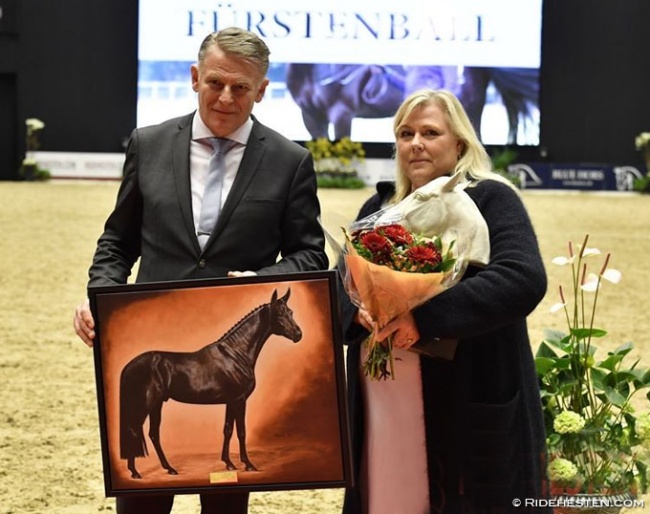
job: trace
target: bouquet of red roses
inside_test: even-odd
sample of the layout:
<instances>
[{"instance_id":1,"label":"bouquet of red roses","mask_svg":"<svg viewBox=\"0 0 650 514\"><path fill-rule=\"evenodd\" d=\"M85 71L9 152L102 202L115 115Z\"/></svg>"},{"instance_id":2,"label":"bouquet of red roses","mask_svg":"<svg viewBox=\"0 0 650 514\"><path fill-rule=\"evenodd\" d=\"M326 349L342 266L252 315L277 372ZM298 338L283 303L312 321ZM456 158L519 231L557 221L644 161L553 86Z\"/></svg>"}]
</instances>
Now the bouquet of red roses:
<instances>
[{"instance_id":1,"label":"bouquet of red roses","mask_svg":"<svg viewBox=\"0 0 650 514\"><path fill-rule=\"evenodd\" d=\"M468 263L486 265L489 258L489 235L485 221L474 203L458 184L459 176L441 177L416 190L400 202L354 223L344 232L346 237L343 259L344 268L341 274L345 288L353 303L367 310L379 330L395 318L411 310L456 284L462 276ZM365 342L368 348L368 356L363 365L364 372L372 379L395 378L394 372L391 340L377 341L374 331Z\"/></svg>"},{"instance_id":2,"label":"bouquet of red roses","mask_svg":"<svg viewBox=\"0 0 650 514\"><path fill-rule=\"evenodd\" d=\"M457 282L462 274L463 262L457 257L454 240L445 248L440 237L427 238L414 233L396 223L354 230L350 234L345 230L346 244L344 253L345 271L343 279L346 290L354 303L366 309L380 329L394 318L409 311ZM368 348L368 356L363 365L364 373L374 379L395 378L393 362L391 337L384 341L377 341L374 332L365 342Z\"/></svg>"}]
</instances>

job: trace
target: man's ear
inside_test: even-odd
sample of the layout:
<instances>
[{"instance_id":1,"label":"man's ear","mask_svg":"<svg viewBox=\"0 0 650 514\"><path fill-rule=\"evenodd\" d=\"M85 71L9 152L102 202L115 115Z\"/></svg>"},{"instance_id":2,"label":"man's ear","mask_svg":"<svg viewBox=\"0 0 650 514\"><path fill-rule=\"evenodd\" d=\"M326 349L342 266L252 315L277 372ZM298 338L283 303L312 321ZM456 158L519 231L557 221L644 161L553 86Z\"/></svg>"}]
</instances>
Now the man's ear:
<instances>
[{"instance_id":1,"label":"man's ear","mask_svg":"<svg viewBox=\"0 0 650 514\"><path fill-rule=\"evenodd\" d=\"M191 74L192 85L192 89L196 92L198 92L199 82L199 69L197 64L192 64L190 68Z\"/></svg>"},{"instance_id":2,"label":"man's ear","mask_svg":"<svg viewBox=\"0 0 650 514\"><path fill-rule=\"evenodd\" d=\"M257 97L256 95L255 102L260 102L263 98L267 87L270 82L269 78L265 78L262 82L258 90Z\"/></svg>"}]
</instances>

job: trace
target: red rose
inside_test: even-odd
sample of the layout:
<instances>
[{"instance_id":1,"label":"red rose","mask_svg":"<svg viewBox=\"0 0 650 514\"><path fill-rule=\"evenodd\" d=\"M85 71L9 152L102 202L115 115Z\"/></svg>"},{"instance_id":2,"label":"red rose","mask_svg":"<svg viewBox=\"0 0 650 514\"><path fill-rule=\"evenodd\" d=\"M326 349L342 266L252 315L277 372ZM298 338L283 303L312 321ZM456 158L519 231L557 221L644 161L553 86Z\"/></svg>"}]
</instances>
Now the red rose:
<instances>
[{"instance_id":1,"label":"red rose","mask_svg":"<svg viewBox=\"0 0 650 514\"><path fill-rule=\"evenodd\" d=\"M406 229L402 226L397 224L393 224L379 228L379 232L384 235L396 244L411 244L413 241L413 237L411 233Z\"/></svg>"},{"instance_id":2,"label":"red rose","mask_svg":"<svg viewBox=\"0 0 650 514\"><path fill-rule=\"evenodd\" d=\"M390 254L392 250L392 246L389 240L385 237L375 232L367 232L360 235L359 242L373 254L385 255Z\"/></svg>"},{"instance_id":3,"label":"red rose","mask_svg":"<svg viewBox=\"0 0 650 514\"><path fill-rule=\"evenodd\" d=\"M437 266L442 260L442 256L434 244L428 244L423 246L415 246L408 249L405 253L407 258L413 261L417 262L430 264L432 266Z\"/></svg>"}]
</instances>

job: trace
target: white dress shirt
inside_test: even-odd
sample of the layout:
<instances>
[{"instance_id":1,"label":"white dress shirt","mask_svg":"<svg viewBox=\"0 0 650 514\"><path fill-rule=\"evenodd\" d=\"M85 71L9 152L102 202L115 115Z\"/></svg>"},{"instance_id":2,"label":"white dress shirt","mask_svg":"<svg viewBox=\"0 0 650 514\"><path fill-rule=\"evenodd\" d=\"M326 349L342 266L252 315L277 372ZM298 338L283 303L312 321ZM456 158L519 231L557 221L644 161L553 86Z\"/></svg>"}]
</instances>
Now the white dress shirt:
<instances>
[{"instance_id":1,"label":"white dress shirt","mask_svg":"<svg viewBox=\"0 0 650 514\"><path fill-rule=\"evenodd\" d=\"M190 151L190 174L192 207L195 230L199 223L203 196L207 179L209 162L212 152L212 146L202 140L206 138L215 137L204 123L197 110L193 118ZM232 187L245 150L246 145L252 129L253 121L249 117L246 122L236 130L225 137L238 143L225 155L225 171L221 199L222 208Z\"/></svg>"}]
</instances>

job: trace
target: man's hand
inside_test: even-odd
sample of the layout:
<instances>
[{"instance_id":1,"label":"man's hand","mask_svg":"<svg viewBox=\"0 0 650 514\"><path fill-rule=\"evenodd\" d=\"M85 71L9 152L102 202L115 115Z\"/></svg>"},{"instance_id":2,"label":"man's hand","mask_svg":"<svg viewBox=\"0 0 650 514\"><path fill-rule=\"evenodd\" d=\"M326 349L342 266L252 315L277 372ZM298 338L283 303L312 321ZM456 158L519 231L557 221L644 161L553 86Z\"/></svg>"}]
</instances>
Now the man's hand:
<instances>
[{"instance_id":1,"label":"man's hand","mask_svg":"<svg viewBox=\"0 0 650 514\"><path fill-rule=\"evenodd\" d=\"M74 329L77 334L87 346L92 347L95 336L95 323L91 313L88 299L87 299L75 309L73 321Z\"/></svg>"},{"instance_id":2,"label":"man's hand","mask_svg":"<svg viewBox=\"0 0 650 514\"><path fill-rule=\"evenodd\" d=\"M240 277L253 276L257 276L257 273L252 271L229 271L228 273L228 277Z\"/></svg>"}]
</instances>

